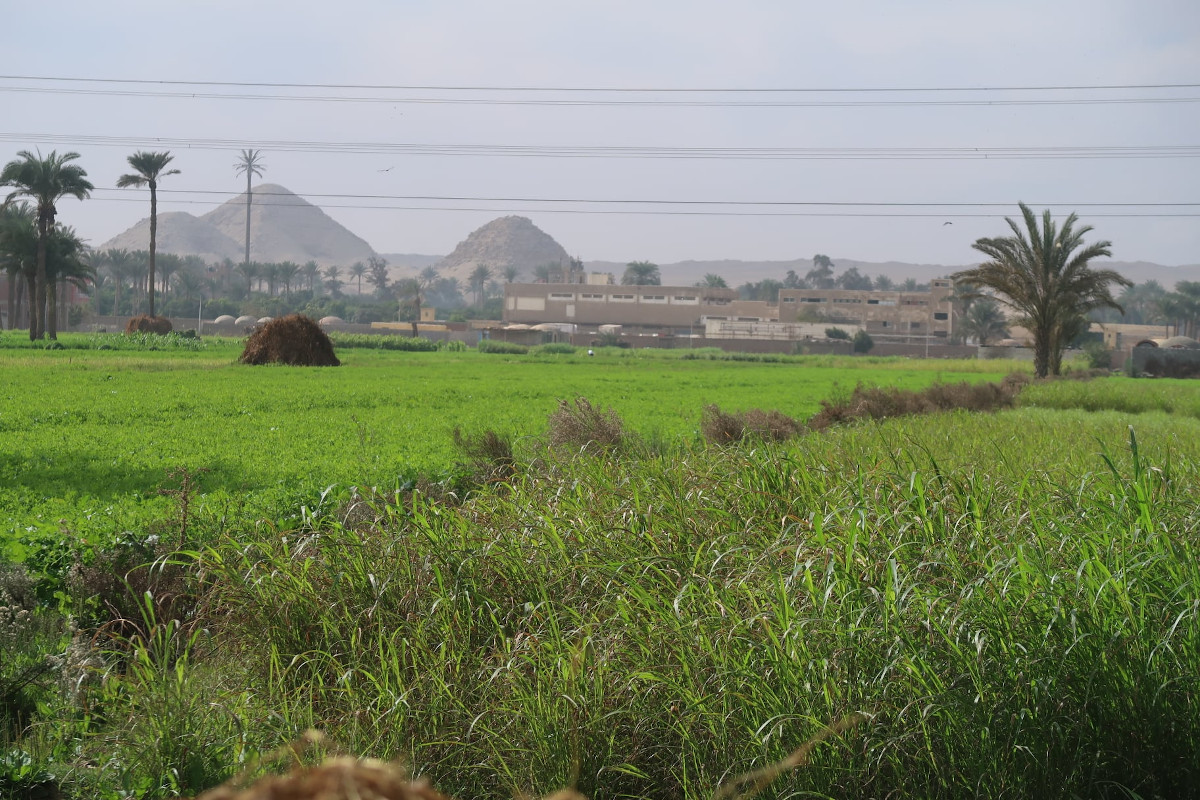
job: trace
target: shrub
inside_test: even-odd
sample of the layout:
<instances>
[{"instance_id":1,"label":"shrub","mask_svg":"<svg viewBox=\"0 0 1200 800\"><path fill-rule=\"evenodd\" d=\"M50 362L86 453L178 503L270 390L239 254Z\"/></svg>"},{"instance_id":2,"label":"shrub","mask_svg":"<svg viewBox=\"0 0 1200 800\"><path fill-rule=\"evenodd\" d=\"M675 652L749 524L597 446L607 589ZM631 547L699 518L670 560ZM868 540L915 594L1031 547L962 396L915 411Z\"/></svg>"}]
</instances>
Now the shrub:
<instances>
[{"instance_id":1,"label":"shrub","mask_svg":"<svg viewBox=\"0 0 1200 800\"><path fill-rule=\"evenodd\" d=\"M466 468L480 481L503 480L512 476L516 473L511 437L488 429L478 434L463 434L457 426L453 432L453 439L456 446L467 459L459 465Z\"/></svg>"},{"instance_id":2,"label":"shrub","mask_svg":"<svg viewBox=\"0 0 1200 800\"><path fill-rule=\"evenodd\" d=\"M437 342L437 348L439 351L454 352L463 352L468 349L466 343L460 340L442 340Z\"/></svg>"},{"instance_id":3,"label":"shrub","mask_svg":"<svg viewBox=\"0 0 1200 800\"><path fill-rule=\"evenodd\" d=\"M804 430L804 425L797 420L777 410L750 409L744 412L722 412L716 404L704 407L701 422L701 432L708 443L719 445L736 443L748 438L753 438L768 441L784 441L797 435Z\"/></svg>"},{"instance_id":4,"label":"shrub","mask_svg":"<svg viewBox=\"0 0 1200 800\"><path fill-rule=\"evenodd\" d=\"M873 348L874 344L872 337L864 330L860 330L853 336L853 351L856 353L867 353Z\"/></svg>"},{"instance_id":5,"label":"shrub","mask_svg":"<svg viewBox=\"0 0 1200 800\"><path fill-rule=\"evenodd\" d=\"M1085 357L1090 368L1105 370L1111 369L1112 359L1112 351L1105 347L1102 341L1088 341L1083 348Z\"/></svg>"},{"instance_id":6,"label":"shrub","mask_svg":"<svg viewBox=\"0 0 1200 800\"><path fill-rule=\"evenodd\" d=\"M826 337L830 339L841 340L850 340L851 338L850 334L842 328L836 327L830 327L825 330Z\"/></svg>"},{"instance_id":7,"label":"shrub","mask_svg":"<svg viewBox=\"0 0 1200 800\"><path fill-rule=\"evenodd\" d=\"M822 410L809 419L808 427L814 431L863 419L880 419L961 409L976 411L992 411L1013 407L1021 386L1027 381L1006 379L1000 383L978 383L938 384L919 392L899 389L856 386L849 398L821 401Z\"/></svg>"},{"instance_id":8,"label":"shrub","mask_svg":"<svg viewBox=\"0 0 1200 800\"><path fill-rule=\"evenodd\" d=\"M274 363L298 366L339 366L340 362L334 353L333 345L327 334L311 319L299 314L292 314L271 321L257 328L249 338L240 359L241 363L255 365Z\"/></svg>"},{"instance_id":9,"label":"shrub","mask_svg":"<svg viewBox=\"0 0 1200 800\"><path fill-rule=\"evenodd\" d=\"M173 326L168 318L160 316L151 316L142 314L129 319L125 329L125 334L142 333L150 333L164 335L172 332Z\"/></svg>"},{"instance_id":10,"label":"shrub","mask_svg":"<svg viewBox=\"0 0 1200 800\"><path fill-rule=\"evenodd\" d=\"M479 352L484 353L519 355L523 355L529 352L528 346L498 340L484 339L478 343L477 348Z\"/></svg>"},{"instance_id":11,"label":"shrub","mask_svg":"<svg viewBox=\"0 0 1200 800\"><path fill-rule=\"evenodd\" d=\"M576 352L576 348L572 345L568 343L548 343L533 348L529 351L533 354L544 355L571 355Z\"/></svg>"},{"instance_id":12,"label":"shrub","mask_svg":"<svg viewBox=\"0 0 1200 800\"><path fill-rule=\"evenodd\" d=\"M550 415L548 435L551 447L579 452L610 451L620 450L627 440L622 421L613 409L603 411L592 405L586 398L578 397L573 404L565 400L560 400L558 409Z\"/></svg>"}]
</instances>

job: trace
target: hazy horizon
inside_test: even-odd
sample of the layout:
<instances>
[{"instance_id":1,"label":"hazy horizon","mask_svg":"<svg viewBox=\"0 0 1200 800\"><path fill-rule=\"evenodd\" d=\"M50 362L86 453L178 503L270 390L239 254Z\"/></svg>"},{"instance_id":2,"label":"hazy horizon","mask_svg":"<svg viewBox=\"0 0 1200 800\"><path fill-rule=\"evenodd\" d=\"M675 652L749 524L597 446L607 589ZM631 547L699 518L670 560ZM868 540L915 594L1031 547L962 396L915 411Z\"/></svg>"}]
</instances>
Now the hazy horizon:
<instances>
[{"instance_id":1,"label":"hazy horizon","mask_svg":"<svg viewBox=\"0 0 1200 800\"><path fill-rule=\"evenodd\" d=\"M0 164L24 149L77 151L97 190L90 201L61 201L58 218L97 245L149 215L147 191L113 188L134 149L170 150L181 173L161 182L160 209L200 216L246 188L232 168L240 148L262 149L266 182L282 184L321 208L380 252L445 254L479 225L504 214L526 215L570 252L590 261L791 260L822 253L858 260L957 265L976 261L971 241L1005 233L1019 201L1077 215L1096 230L1086 238L1111 240L1114 260L1181 265L1200 263L1200 201L1196 189L1200 103L1200 6L1180 0L1146 4L1115 2L848 3L828 7L768 0L732 7L711 0L561 5L540 0L326 4L210 2L202 6L68 0L55 6L53 48L29 32L44 29L44 10L28 4L8 7L0 44L6 63L0 86L6 113L0 136Z\"/></svg>"}]
</instances>

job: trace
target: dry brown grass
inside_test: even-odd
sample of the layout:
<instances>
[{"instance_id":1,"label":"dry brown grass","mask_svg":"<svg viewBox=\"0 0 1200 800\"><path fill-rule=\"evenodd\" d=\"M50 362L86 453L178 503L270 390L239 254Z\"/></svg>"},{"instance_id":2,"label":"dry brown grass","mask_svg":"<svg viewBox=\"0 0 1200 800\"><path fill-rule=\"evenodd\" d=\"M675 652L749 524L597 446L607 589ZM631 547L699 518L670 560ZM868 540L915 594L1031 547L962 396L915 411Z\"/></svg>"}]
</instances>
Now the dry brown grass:
<instances>
[{"instance_id":1,"label":"dry brown grass","mask_svg":"<svg viewBox=\"0 0 1200 800\"><path fill-rule=\"evenodd\" d=\"M704 438L711 444L723 445L736 443L748 438L769 441L784 441L800 434L805 429L801 422L777 410L750 409L743 412L723 412L716 404L705 407L702 414L701 429Z\"/></svg>"},{"instance_id":2,"label":"dry brown grass","mask_svg":"<svg viewBox=\"0 0 1200 800\"><path fill-rule=\"evenodd\" d=\"M168 318L160 316L151 316L143 314L134 317L128 320L125 330L125 334L140 333L151 333L164 335L172 332L173 328L172 324Z\"/></svg>"},{"instance_id":3,"label":"dry brown grass","mask_svg":"<svg viewBox=\"0 0 1200 800\"><path fill-rule=\"evenodd\" d=\"M493 481L502 481L512 477L516 472L516 465L511 438L489 429L477 434L465 434L457 426L453 432L453 441L466 459L459 465L470 471L474 478L482 482Z\"/></svg>"},{"instance_id":4,"label":"dry brown grass","mask_svg":"<svg viewBox=\"0 0 1200 800\"><path fill-rule=\"evenodd\" d=\"M553 448L566 451L598 453L620 451L629 441L620 418L613 409L602 410L592 404L585 398L579 397L573 403L560 399L558 409L549 416L548 423L549 442Z\"/></svg>"},{"instance_id":5,"label":"dry brown grass","mask_svg":"<svg viewBox=\"0 0 1200 800\"><path fill-rule=\"evenodd\" d=\"M979 412L991 412L1013 407L1023 381L1007 379L1000 383L976 383L938 384L919 392L901 389L857 386L848 399L821 401L822 409L807 422L811 430L823 430L832 426L867 419L878 420L902 416L933 413L961 409Z\"/></svg>"},{"instance_id":6,"label":"dry brown grass","mask_svg":"<svg viewBox=\"0 0 1200 800\"><path fill-rule=\"evenodd\" d=\"M412 781L404 770L392 764L373 760L348 757L334 757L317 767L297 769L287 775L263 777L246 788L239 788L226 784L199 795L196 800L449 800L422 780Z\"/></svg>"},{"instance_id":7,"label":"dry brown grass","mask_svg":"<svg viewBox=\"0 0 1200 800\"><path fill-rule=\"evenodd\" d=\"M275 363L296 366L339 366L340 362L335 354L331 340L318 324L306 316L298 314L290 314L261 325L248 339L240 359L241 363L255 365Z\"/></svg>"}]
</instances>

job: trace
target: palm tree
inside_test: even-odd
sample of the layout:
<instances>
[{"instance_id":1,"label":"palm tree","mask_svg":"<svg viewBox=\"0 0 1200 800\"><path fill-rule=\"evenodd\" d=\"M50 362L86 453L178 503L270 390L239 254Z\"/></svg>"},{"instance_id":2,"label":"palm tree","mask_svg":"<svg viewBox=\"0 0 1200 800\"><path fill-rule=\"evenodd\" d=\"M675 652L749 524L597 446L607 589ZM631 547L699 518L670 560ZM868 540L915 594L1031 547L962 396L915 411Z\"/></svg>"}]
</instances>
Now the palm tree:
<instances>
[{"instance_id":1,"label":"palm tree","mask_svg":"<svg viewBox=\"0 0 1200 800\"><path fill-rule=\"evenodd\" d=\"M485 287L492 274L491 270L486 264L478 264L471 273L469 277L470 284L476 296L476 305L481 307Z\"/></svg>"},{"instance_id":2,"label":"palm tree","mask_svg":"<svg viewBox=\"0 0 1200 800\"><path fill-rule=\"evenodd\" d=\"M138 151L127 157L128 163L136 172L120 176L116 184L118 188L149 186L151 210L150 219L149 254L149 316L155 317L154 291L156 260L157 200L157 188L160 178L181 173L178 169L164 170L174 158L169 152Z\"/></svg>"},{"instance_id":3,"label":"palm tree","mask_svg":"<svg viewBox=\"0 0 1200 800\"><path fill-rule=\"evenodd\" d=\"M310 260L302 266L301 271L307 282L309 292L315 292L315 283L320 274L320 267L315 261Z\"/></svg>"},{"instance_id":4,"label":"palm tree","mask_svg":"<svg viewBox=\"0 0 1200 800\"><path fill-rule=\"evenodd\" d=\"M7 312L7 329L15 329L24 301L19 299L30 291L36 268L36 252L37 228L34 209L25 202L3 206L0 210L0 268L6 273L8 305ZM31 244L34 257L29 257Z\"/></svg>"},{"instance_id":5,"label":"palm tree","mask_svg":"<svg viewBox=\"0 0 1200 800\"><path fill-rule=\"evenodd\" d=\"M505 283L513 283L519 275L521 271L520 267L512 264L503 267L502 274Z\"/></svg>"},{"instance_id":6,"label":"palm tree","mask_svg":"<svg viewBox=\"0 0 1200 800\"><path fill-rule=\"evenodd\" d=\"M1033 337L1035 372L1038 377L1060 373L1062 353L1088 312L1103 307L1121 308L1110 292L1110 284L1128 287L1133 283L1113 270L1093 270L1088 265L1092 259L1111 255L1110 242L1102 241L1085 246L1082 237L1093 229L1089 225L1075 230L1076 214L1070 214L1059 229L1054 222L1049 208L1044 211L1040 229L1034 212L1021 202L1025 228L1010 218L1006 220L1014 236L979 239L971 246L991 259L976 267L956 273L951 277L995 290L999 301L1021 314L1017 323L1029 329Z\"/></svg>"},{"instance_id":7,"label":"palm tree","mask_svg":"<svg viewBox=\"0 0 1200 800\"><path fill-rule=\"evenodd\" d=\"M962 333L966 337L975 339L979 346L984 347L991 340L1006 338L1009 334L1005 318L998 303L992 298L985 296L978 296L963 316L960 324Z\"/></svg>"},{"instance_id":8,"label":"palm tree","mask_svg":"<svg viewBox=\"0 0 1200 800\"><path fill-rule=\"evenodd\" d=\"M94 187L86 178L86 171L77 165L69 163L80 157L78 153L69 152L60 156L54 151L43 158L39 152L36 156L28 151L19 151L17 160L7 163L0 173L0 186L14 187L4 202L5 206L17 196L31 197L36 205L38 237L34 301L31 305L30 322L30 340L42 339L45 334L45 315L47 281L46 266L46 248L57 212L55 201L65 196L72 196L81 200L87 198Z\"/></svg>"},{"instance_id":9,"label":"palm tree","mask_svg":"<svg viewBox=\"0 0 1200 800\"><path fill-rule=\"evenodd\" d=\"M419 333L418 328L421 313L422 293L422 287L420 281L416 278L405 278L395 284L396 291L399 296L399 305L402 317L405 304L412 308L411 330L412 338L417 338Z\"/></svg>"},{"instance_id":10,"label":"palm tree","mask_svg":"<svg viewBox=\"0 0 1200 800\"><path fill-rule=\"evenodd\" d=\"M834 285L833 272L835 265L827 255L817 254L812 258L813 268L806 274L805 279L813 288L823 290L832 289Z\"/></svg>"},{"instance_id":11,"label":"palm tree","mask_svg":"<svg viewBox=\"0 0 1200 800\"><path fill-rule=\"evenodd\" d=\"M661 277L659 268L656 264L646 261L635 261L627 264L626 269L621 278L621 285L661 285Z\"/></svg>"},{"instance_id":12,"label":"palm tree","mask_svg":"<svg viewBox=\"0 0 1200 800\"><path fill-rule=\"evenodd\" d=\"M357 261L350 267L349 272L351 278L356 280L357 284L356 294L361 295L361 287L362 279L367 270L366 266L362 261Z\"/></svg>"},{"instance_id":13,"label":"palm tree","mask_svg":"<svg viewBox=\"0 0 1200 800\"><path fill-rule=\"evenodd\" d=\"M103 253L102 260L107 267L114 284L114 293L113 316L120 316L121 290L126 280L132 276L133 268L133 260L128 250L117 248L110 248Z\"/></svg>"},{"instance_id":14,"label":"palm tree","mask_svg":"<svg viewBox=\"0 0 1200 800\"><path fill-rule=\"evenodd\" d=\"M718 274L714 273L706 273L702 279L696 283L696 287L707 288L728 288L728 284L724 278Z\"/></svg>"},{"instance_id":15,"label":"palm tree","mask_svg":"<svg viewBox=\"0 0 1200 800\"><path fill-rule=\"evenodd\" d=\"M261 150L244 149L235 165L235 170L238 175L245 174L247 182L245 253L244 263L250 264L250 239L252 192L252 177L256 175L261 177L265 167L261 162Z\"/></svg>"},{"instance_id":16,"label":"palm tree","mask_svg":"<svg viewBox=\"0 0 1200 800\"><path fill-rule=\"evenodd\" d=\"M57 296L60 285L64 287L69 284L83 290L89 284L94 283L95 271L90 262L90 254L85 244L72 228L65 226L55 226L47 244L47 280L48 284L47 299L46 329L50 339L56 339L58 320Z\"/></svg>"}]
</instances>

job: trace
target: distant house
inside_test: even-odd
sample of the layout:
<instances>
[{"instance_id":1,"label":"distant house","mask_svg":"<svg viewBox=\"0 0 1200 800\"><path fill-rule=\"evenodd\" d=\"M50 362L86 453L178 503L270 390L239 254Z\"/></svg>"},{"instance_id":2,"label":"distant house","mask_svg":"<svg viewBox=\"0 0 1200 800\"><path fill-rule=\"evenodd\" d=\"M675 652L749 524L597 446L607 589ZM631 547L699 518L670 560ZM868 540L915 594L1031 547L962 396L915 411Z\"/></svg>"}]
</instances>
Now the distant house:
<instances>
[{"instance_id":1,"label":"distant house","mask_svg":"<svg viewBox=\"0 0 1200 800\"><path fill-rule=\"evenodd\" d=\"M947 342L953 331L953 284L948 278L933 281L928 292L781 289L778 303L740 300L735 289L679 286L630 286L606 284L506 284L502 319L508 324L570 323L598 331L601 325L620 325L625 332L677 335L707 335L731 338L795 339L818 337L829 324L852 330L865 329L873 338L902 342Z\"/></svg>"}]
</instances>

